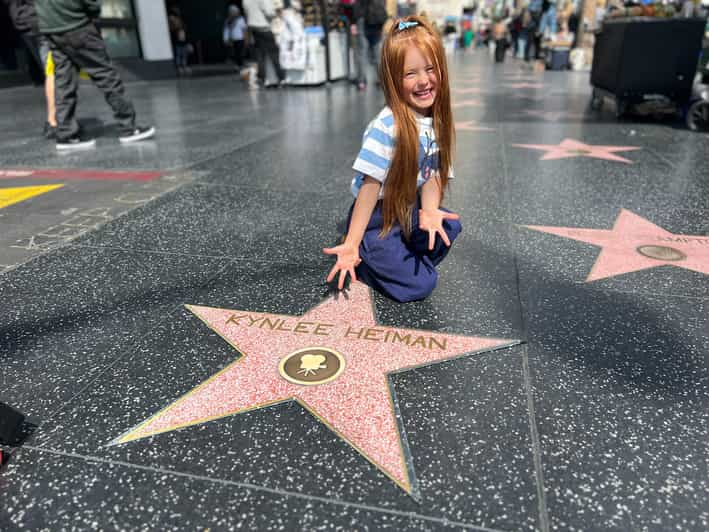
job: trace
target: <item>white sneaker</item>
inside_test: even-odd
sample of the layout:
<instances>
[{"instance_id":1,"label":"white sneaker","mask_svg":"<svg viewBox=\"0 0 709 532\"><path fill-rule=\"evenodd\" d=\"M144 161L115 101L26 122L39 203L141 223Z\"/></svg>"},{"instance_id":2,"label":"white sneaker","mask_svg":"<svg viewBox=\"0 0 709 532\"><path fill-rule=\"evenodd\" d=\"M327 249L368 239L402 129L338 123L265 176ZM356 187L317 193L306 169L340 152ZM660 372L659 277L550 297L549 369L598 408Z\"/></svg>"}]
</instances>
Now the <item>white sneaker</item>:
<instances>
[{"instance_id":1,"label":"white sneaker","mask_svg":"<svg viewBox=\"0 0 709 532\"><path fill-rule=\"evenodd\" d=\"M65 140L57 140L56 145L56 149L60 151L71 150L78 150L92 148L96 146L96 139L83 139L77 135Z\"/></svg>"},{"instance_id":2,"label":"white sneaker","mask_svg":"<svg viewBox=\"0 0 709 532\"><path fill-rule=\"evenodd\" d=\"M130 143L134 142L148 139L154 136L156 131L154 127L136 127L133 131L119 136L119 141L122 143Z\"/></svg>"}]
</instances>

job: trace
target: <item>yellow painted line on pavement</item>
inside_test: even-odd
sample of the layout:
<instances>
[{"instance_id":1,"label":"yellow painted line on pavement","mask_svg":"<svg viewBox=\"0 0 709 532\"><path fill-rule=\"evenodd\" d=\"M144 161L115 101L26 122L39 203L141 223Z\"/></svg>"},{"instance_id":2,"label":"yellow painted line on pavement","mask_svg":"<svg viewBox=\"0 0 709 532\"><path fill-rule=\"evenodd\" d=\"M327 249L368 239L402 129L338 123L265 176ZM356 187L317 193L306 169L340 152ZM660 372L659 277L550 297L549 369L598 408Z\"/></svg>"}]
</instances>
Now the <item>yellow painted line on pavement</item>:
<instances>
[{"instance_id":1,"label":"yellow painted line on pavement","mask_svg":"<svg viewBox=\"0 0 709 532\"><path fill-rule=\"evenodd\" d=\"M46 193L64 186L63 184L56 184L52 185L30 186L22 187L0 188L0 209L23 201L36 196Z\"/></svg>"}]
</instances>

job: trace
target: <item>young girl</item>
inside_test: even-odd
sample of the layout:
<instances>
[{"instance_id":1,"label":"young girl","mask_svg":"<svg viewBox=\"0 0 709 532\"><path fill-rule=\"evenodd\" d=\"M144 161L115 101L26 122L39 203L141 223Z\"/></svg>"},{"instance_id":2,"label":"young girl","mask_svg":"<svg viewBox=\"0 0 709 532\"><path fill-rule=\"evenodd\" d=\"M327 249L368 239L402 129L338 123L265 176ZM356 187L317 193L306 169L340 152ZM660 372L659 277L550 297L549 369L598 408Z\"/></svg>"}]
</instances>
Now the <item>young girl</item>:
<instances>
[{"instance_id":1,"label":"young girl","mask_svg":"<svg viewBox=\"0 0 709 532\"><path fill-rule=\"evenodd\" d=\"M380 75L387 105L368 126L364 134L362 147L353 167L357 173L352 182L351 190L356 199L349 213L347 234L342 245L322 250L327 254L337 256L337 261L326 279L330 283L339 272L338 288L342 290L347 273L354 280L359 280L400 302L422 299L431 293L437 282L436 266L443 260L452 242L461 230L457 215L440 208L446 186L453 175L452 156L455 135L452 117L446 60L441 40L429 23L420 17L411 16L395 21L382 46Z\"/></svg>"}]
</instances>

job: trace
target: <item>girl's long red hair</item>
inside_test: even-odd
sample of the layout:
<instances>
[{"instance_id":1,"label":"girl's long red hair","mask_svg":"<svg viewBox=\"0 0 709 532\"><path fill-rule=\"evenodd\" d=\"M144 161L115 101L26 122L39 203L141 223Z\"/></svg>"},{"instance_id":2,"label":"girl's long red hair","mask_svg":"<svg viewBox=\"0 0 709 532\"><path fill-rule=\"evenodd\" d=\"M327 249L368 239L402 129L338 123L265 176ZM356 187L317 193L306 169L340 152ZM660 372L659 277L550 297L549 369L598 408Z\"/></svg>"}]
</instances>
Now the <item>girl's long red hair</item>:
<instances>
[{"instance_id":1,"label":"girl's long red hair","mask_svg":"<svg viewBox=\"0 0 709 532\"><path fill-rule=\"evenodd\" d=\"M412 46L416 46L433 65L437 74L438 88L432 111L433 126L439 151L439 167L442 201L452 163L455 132L452 116L448 72L443 45L439 36L427 20L418 16L409 16L395 21L383 42L380 65L380 77L387 105L391 108L394 118L396 142L392 161L385 184L382 209L383 217L382 235L387 234L397 221L408 239L411 232L411 213L416 203L419 150L419 134L414 112L406 103L403 91L405 52ZM399 30L400 22L415 22L416 25Z\"/></svg>"}]
</instances>

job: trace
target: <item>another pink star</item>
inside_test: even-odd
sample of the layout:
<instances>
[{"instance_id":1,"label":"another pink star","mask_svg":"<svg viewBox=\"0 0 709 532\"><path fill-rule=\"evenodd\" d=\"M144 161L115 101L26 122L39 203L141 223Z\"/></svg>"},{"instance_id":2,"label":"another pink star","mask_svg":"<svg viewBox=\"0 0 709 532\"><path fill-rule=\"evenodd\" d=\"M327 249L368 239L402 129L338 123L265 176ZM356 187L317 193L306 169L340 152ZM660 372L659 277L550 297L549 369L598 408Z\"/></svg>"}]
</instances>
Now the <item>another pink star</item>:
<instances>
[{"instance_id":1,"label":"another pink star","mask_svg":"<svg viewBox=\"0 0 709 532\"><path fill-rule=\"evenodd\" d=\"M619 156L613 154L616 152L628 151L641 149L640 147L622 146L589 145L572 139L566 139L557 145L514 144L511 146L548 152L539 160L553 160L576 157L588 157L632 164L634 162Z\"/></svg>"},{"instance_id":2,"label":"another pink star","mask_svg":"<svg viewBox=\"0 0 709 532\"><path fill-rule=\"evenodd\" d=\"M522 113L527 115L537 117L543 119L547 121L556 121L563 118L578 119L583 118L584 115L580 113L572 113L564 111L547 111L535 109L530 109L522 111Z\"/></svg>"},{"instance_id":3,"label":"another pink star","mask_svg":"<svg viewBox=\"0 0 709 532\"><path fill-rule=\"evenodd\" d=\"M456 101L453 105L454 108L467 107L477 107L482 106L482 102L480 100L474 99L468 99L464 100Z\"/></svg>"},{"instance_id":4,"label":"another pink star","mask_svg":"<svg viewBox=\"0 0 709 532\"><path fill-rule=\"evenodd\" d=\"M454 87L453 92L457 94L475 94L483 92L483 89L478 87L468 87L466 88L455 88Z\"/></svg>"},{"instance_id":5,"label":"another pink star","mask_svg":"<svg viewBox=\"0 0 709 532\"><path fill-rule=\"evenodd\" d=\"M507 97L515 99L532 100L530 101L540 102L545 100L545 98L541 96L536 96L529 93L515 93L505 96Z\"/></svg>"},{"instance_id":6,"label":"another pink star","mask_svg":"<svg viewBox=\"0 0 709 532\"><path fill-rule=\"evenodd\" d=\"M514 74L507 74L503 77L509 82L535 82L539 80L541 76L536 76L530 73L529 74L521 73Z\"/></svg>"},{"instance_id":7,"label":"another pink star","mask_svg":"<svg viewBox=\"0 0 709 532\"><path fill-rule=\"evenodd\" d=\"M455 126L456 130L461 131L494 131L494 128L492 128L476 125L479 123L476 121L470 120L468 121L455 122Z\"/></svg>"},{"instance_id":8,"label":"another pink star","mask_svg":"<svg viewBox=\"0 0 709 532\"><path fill-rule=\"evenodd\" d=\"M505 87L516 89L529 88L539 89L545 86L541 83L518 82L520 83L505 83Z\"/></svg>"},{"instance_id":9,"label":"another pink star","mask_svg":"<svg viewBox=\"0 0 709 532\"><path fill-rule=\"evenodd\" d=\"M369 287L355 281L347 294L329 298L300 317L187 305L188 309L242 354L237 360L167 407L117 439L113 444L120 444L290 400L298 402L410 494L414 485L413 468L397 422L389 377L391 373L432 364L458 356L514 344L518 341L444 334L431 331L393 328L376 324ZM334 350L345 359L344 371L331 381L312 385L298 384L283 378L279 364L295 352L305 348ZM313 371L327 371L326 364Z\"/></svg>"},{"instance_id":10,"label":"another pink star","mask_svg":"<svg viewBox=\"0 0 709 532\"><path fill-rule=\"evenodd\" d=\"M622 209L611 230L540 226L523 226L528 228L595 245L602 248L586 280L588 282L664 265L670 265L702 273L709 274L709 237L684 235L671 233L626 209Z\"/></svg>"}]
</instances>

